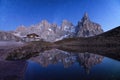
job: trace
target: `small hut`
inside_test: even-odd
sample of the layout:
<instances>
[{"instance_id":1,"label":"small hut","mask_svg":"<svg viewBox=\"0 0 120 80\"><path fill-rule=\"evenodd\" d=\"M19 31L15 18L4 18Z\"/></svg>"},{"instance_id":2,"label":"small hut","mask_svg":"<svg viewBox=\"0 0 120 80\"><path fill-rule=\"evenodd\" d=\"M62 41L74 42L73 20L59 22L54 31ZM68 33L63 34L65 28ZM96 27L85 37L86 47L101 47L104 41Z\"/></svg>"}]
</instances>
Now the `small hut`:
<instances>
[{"instance_id":1,"label":"small hut","mask_svg":"<svg viewBox=\"0 0 120 80\"><path fill-rule=\"evenodd\" d=\"M30 33L32 34L27 34L27 38L36 38L40 36L34 33Z\"/></svg>"},{"instance_id":2,"label":"small hut","mask_svg":"<svg viewBox=\"0 0 120 80\"><path fill-rule=\"evenodd\" d=\"M34 33L30 33L32 34L27 34L26 37L23 38L23 41L27 42L32 41L39 41L40 39L39 35L38 35Z\"/></svg>"}]
</instances>

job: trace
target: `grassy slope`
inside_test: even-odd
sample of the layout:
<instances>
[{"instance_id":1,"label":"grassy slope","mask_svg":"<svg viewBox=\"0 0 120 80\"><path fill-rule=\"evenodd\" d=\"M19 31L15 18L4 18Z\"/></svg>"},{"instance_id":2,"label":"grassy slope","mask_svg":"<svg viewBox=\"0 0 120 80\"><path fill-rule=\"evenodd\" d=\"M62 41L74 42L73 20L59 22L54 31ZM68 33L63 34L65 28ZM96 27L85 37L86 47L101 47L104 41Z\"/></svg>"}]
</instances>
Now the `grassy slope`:
<instances>
[{"instance_id":1,"label":"grassy slope","mask_svg":"<svg viewBox=\"0 0 120 80\"><path fill-rule=\"evenodd\" d=\"M62 46L107 46L105 47L113 46L111 47L116 46L120 46L120 26L116 28L104 33L93 37L89 37L85 38L84 37L76 38L69 38L67 39L68 38L55 42L55 44Z\"/></svg>"}]
</instances>

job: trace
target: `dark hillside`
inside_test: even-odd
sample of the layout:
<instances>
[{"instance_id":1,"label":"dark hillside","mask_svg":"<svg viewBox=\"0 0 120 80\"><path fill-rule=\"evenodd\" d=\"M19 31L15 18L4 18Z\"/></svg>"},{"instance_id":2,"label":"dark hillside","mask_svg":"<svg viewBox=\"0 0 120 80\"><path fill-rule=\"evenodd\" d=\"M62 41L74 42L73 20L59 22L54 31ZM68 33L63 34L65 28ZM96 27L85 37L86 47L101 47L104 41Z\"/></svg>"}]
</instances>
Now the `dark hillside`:
<instances>
[{"instance_id":1,"label":"dark hillside","mask_svg":"<svg viewBox=\"0 0 120 80\"><path fill-rule=\"evenodd\" d=\"M82 46L82 47L86 46L84 47L89 46L104 46L108 47L109 46L113 47L116 46L120 46L120 26L118 27L117 27L111 30L96 36L90 37L84 38L86 37L72 38L68 38L55 42L55 44L62 46L60 45L65 46L69 45L70 47L70 45L73 46L73 45L76 46Z\"/></svg>"}]
</instances>

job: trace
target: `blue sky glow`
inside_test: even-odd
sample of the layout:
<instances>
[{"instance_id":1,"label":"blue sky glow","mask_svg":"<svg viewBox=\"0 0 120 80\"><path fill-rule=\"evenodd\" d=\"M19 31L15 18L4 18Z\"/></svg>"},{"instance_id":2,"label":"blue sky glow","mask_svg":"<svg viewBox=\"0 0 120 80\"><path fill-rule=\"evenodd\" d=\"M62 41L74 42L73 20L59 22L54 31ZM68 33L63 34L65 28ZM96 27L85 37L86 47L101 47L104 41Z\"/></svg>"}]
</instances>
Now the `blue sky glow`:
<instances>
[{"instance_id":1,"label":"blue sky glow","mask_svg":"<svg viewBox=\"0 0 120 80\"><path fill-rule=\"evenodd\" d=\"M86 12L87 12L91 20L92 21L93 21L100 24L104 30L105 31L109 30L120 25L120 0L0 0L0 30L14 30L19 26L21 25L30 26L30 25L39 23L41 20L45 19L49 21L51 23L56 23L60 25L63 19L66 19L73 23L75 25L77 25L78 21L80 21L85 11Z\"/></svg>"}]
</instances>

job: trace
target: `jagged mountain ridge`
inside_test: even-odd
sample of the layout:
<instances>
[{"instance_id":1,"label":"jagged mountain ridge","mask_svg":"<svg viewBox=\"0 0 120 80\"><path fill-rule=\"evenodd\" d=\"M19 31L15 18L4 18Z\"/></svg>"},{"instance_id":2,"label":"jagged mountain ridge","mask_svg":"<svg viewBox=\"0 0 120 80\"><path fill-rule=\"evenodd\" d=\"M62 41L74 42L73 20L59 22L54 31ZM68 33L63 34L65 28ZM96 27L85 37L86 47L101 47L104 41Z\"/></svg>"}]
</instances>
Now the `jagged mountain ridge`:
<instances>
[{"instance_id":1,"label":"jagged mountain ridge","mask_svg":"<svg viewBox=\"0 0 120 80\"><path fill-rule=\"evenodd\" d=\"M103 31L101 27L98 23L92 22L89 18L87 13L85 13L83 18L82 18L80 22L79 20L76 30L76 36L79 37L88 37L97 35L103 33Z\"/></svg>"},{"instance_id":2,"label":"jagged mountain ridge","mask_svg":"<svg viewBox=\"0 0 120 80\"><path fill-rule=\"evenodd\" d=\"M59 26L56 24L50 24L47 20L43 20L39 23L28 27L23 26L23 25L18 27L13 33L15 35L20 37L24 37L28 34L34 33L38 35L39 35L40 38L46 41L48 41L52 42L60 40L64 38L79 37L88 37L97 35L102 33L104 31L100 28L102 27L98 24L90 21L90 20L87 13L85 13L82 19L80 20L82 21L79 21L77 26L74 25L70 22L66 20L63 20L61 24L61 26Z\"/></svg>"},{"instance_id":3,"label":"jagged mountain ridge","mask_svg":"<svg viewBox=\"0 0 120 80\"><path fill-rule=\"evenodd\" d=\"M21 41L22 39L10 33L11 32L0 31L0 41Z\"/></svg>"},{"instance_id":4,"label":"jagged mountain ridge","mask_svg":"<svg viewBox=\"0 0 120 80\"><path fill-rule=\"evenodd\" d=\"M46 20L42 20L39 24L33 25L27 28L28 27L23 26L23 25L17 28L13 34L16 35L21 36L22 37L27 35L28 34L34 33L39 35L40 38L45 40L48 41L54 41L58 39L58 40L62 37L66 37L75 35L74 34L75 28L72 23L68 22L67 20L63 20L62 24L61 25L63 26L60 27L56 24L51 24Z\"/></svg>"}]
</instances>

